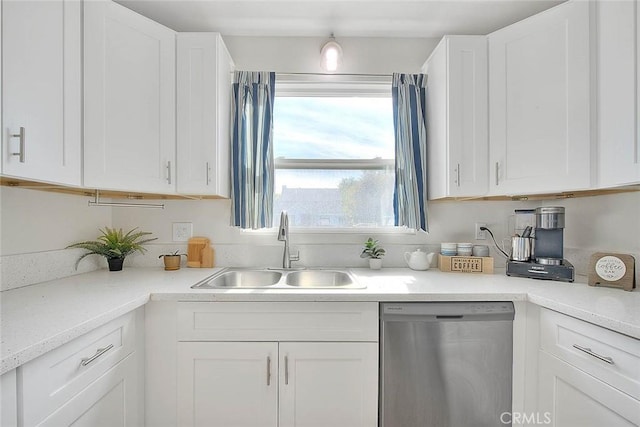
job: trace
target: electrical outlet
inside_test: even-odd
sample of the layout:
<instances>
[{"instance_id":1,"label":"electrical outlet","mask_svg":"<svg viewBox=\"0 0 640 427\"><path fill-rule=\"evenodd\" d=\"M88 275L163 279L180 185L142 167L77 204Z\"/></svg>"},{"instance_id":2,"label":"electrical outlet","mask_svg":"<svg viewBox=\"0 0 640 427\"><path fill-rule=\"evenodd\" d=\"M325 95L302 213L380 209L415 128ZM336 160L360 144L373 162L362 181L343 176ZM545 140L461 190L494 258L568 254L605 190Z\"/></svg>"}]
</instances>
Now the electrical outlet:
<instances>
[{"instance_id":1,"label":"electrical outlet","mask_svg":"<svg viewBox=\"0 0 640 427\"><path fill-rule=\"evenodd\" d=\"M188 222L177 222L172 224L172 240L175 242L181 242L188 241L192 237L193 233L193 227L192 223Z\"/></svg>"},{"instance_id":2,"label":"electrical outlet","mask_svg":"<svg viewBox=\"0 0 640 427\"><path fill-rule=\"evenodd\" d=\"M475 239L478 240L486 240L486 231L479 229L482 227L486 227L487 223L475 223Z\"/></svg>"}]
</instances>

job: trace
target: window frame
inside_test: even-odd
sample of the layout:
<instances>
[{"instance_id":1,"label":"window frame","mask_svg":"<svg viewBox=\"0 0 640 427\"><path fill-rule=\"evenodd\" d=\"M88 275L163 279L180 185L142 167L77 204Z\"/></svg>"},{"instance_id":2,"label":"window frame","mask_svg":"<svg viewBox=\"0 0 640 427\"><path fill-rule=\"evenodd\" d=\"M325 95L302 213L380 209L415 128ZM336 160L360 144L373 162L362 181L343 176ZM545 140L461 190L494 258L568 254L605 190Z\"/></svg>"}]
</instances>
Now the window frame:
<instances>
[{"instance_id":1,"label":"window frame","mask_svg":"<svg viewBox=\"0 0 640 427\"><path fill-rule=\"evenodd\" d=\"M351 96L364 98L368 97L375 98L387 97L391 100L391 75L330 75L309 73L311 74L276 74L276 82L275 97L346 97ZM316 159L276 157L274 161L274 169L288 170L395 170L395 159L384 159L380 157L369 159ZM377 234L416 234L414 230L401 226L359 227L298 227L290 226L296 233L315 234Z\"/></svg>"}]
</instances>

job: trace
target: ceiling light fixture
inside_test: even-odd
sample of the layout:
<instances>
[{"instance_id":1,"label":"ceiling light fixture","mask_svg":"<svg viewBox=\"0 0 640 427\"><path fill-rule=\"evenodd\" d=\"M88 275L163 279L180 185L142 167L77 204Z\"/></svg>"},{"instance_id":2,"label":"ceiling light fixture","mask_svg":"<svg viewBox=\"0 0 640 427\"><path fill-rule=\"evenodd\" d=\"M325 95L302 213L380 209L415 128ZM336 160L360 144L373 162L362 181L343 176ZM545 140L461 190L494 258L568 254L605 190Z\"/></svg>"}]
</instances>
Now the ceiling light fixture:
<instances>
[{"instance_id":1,"label":"ceiling light fixture","mask_svg":"<svg viewBox=\"0 0 640 427\"><path fill-rule=\"evenodd\" d=\"M321 50L321 59L320 64L322 69L328 72L334 72L338 69L342 62L342 48L340 44L336 41L334 35L332 33L329 41L324 44Z\"/></svg>"}]
</instances>

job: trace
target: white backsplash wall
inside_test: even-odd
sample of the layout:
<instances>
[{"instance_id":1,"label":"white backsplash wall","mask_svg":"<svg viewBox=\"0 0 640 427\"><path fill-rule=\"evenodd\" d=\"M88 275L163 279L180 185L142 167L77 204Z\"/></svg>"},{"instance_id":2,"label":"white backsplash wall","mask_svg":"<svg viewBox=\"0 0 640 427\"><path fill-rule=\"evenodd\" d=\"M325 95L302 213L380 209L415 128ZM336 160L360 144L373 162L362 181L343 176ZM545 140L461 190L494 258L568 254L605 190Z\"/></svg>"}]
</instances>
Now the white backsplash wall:
<instances>
[{"instance_id":1,"label":"white backsplash wall","mask_svg":"<svg viewBox=\"0 0 640 427\"><path fill-rule=\"evenodd\" d=\"M89 197L86 197L3 186L0 189L0 289L5 290L94 270L103 267L103 260L89 257L82 261L76 272L74 265L82 250L64 250L67 245L78 241L93 239L98 236L98 229L107 226L111 226L111 208L88 207Z\"/></svg>"},{"instance_id":2,"label":"white backsplash wall","mask_svg":"<svg viewBox=\"0 0 640 427\"><path fill-rule=\"evenodd\" d=\"M485 222L500 241L509 234L508 225L515 209L535 207L532 202L448 202L430 202L428 210L430 233L388 232L343 232L309 233L295 228L291 228L290 241L292 251L300 250L300 266L364 267L368 262L359 257L363 243L370 236L377 238L387 251L383 264L388 267L405 267L404 253L419 248L437 252L442 241L467 242L490 245L494 251L490 240L478 241L474 239L474 222ZM277 266L281 264L283 243L276 240L276 229L264 231L243 231L230 226L230 200L178 201L165 201L165 210L150 210L113 208L113 223L115 227L130 228L138 226L160 238L151 246L148 256L137 256L130 261L135 265L160 265L157 254L185 248L184 243L172 242L172 222L192 222L194 236L210 237L216 253L216 266ZM504 263L496 254L497 264Z\"/></svg>"},{"instance_id":3,"label":"white backsplash wall","mask_svg":"<svg viewBox=\"0 0 640 427\"><path fill-rule=\"evenodd\" d=\"M229 226L230 200L206 200L164 201L166 208L162 210L88 207L89 198L55 193L6 187L0 187L0 257L1 289L5 290L106 267L106 263L101 257L85 257L76 272L74 264L82 250L64 250L68 244L78 241L96 239L99 228L106 225L126 229L135 227L152 232L159 241L148 246L148 253L128 256L125 266L162 266L158 255L176 250L186 252L186 242L172 242L172 222L192 222L195 236L209 236L216 251L216 266L278 266L281 262L283 243L276 241L276 231L242 231ZM541 202L449 201L428 203L430 233L308 233L292 228L291 249L300 250L301 266L366 267L367 261L359 258L363 242L370 236L377 238L387 250L384 267L404 267L404 252L421 248L428 251L438 251L441 241L468 242L489 245L498 267L504 266L504 258L494 249L490 239L479 241L473 240L474 222L485 222L500 242L512 232L514 209L559 205L566 207L565 256L576 266L578 273L585 274L591 253L602 251L632 253L640 263L640 192ZM636 268L636 275L640 276L640 268Z\"/></svg>"},{"instance_id":4,"label":"white backsplash wall","mask_svg":"<svg viewBox=\"0 0 640 427\"><path fill-rule=\"evenodd\" d=\"M499 244L513 232L514 209L530 209L540 206L562 206L566 207L565 257L575 265L579 274L585 274L590 255L601 250L633 254L640 262L640 192L560 200L540 201L458 201L430 202L428 207L430 233L309 233L293 228L290 235L292 251L300 250L301 266L366 267L367 261L359 258L363 242L370 236L376 237L387 250L384 267L405 267L404 252L420 248L430 251L438 251L440 242L469 242L489 245L497 267L503 267L506 259L495 250L490 239L479 241L474 240L474 224L483 221L493 232ZM165 210L113 209L113 224L118 227L127 228L139 226L159 237L158 243L150 246L149 255L136 256L129 261L131 265L149 266L160 265L157 255L168 251L187 248L184 243L172 242L172 222L192 222L194 235L209 237L216 251L216 266L279 266L281 261L283 243L276 241L276 231L242 231L228 225L230 216L230 200L208 200L204 201L165 201Z\"/></svg>"}]
</instances>

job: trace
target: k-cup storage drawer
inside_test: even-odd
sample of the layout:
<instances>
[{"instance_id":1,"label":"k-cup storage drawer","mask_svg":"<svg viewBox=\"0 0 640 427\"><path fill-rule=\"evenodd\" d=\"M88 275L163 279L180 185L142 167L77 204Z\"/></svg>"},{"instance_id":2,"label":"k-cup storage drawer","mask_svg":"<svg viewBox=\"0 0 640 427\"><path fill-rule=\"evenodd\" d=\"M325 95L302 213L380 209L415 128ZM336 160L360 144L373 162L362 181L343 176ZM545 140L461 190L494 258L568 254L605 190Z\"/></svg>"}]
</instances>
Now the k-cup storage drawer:
<instances>
[{"instance_id":1,"label":"k-cup storage drawer","mask_svg":"<svg viewBox=\"0 0 640 427\"><path fill-rule=\"evenodd\" d=\"M136 312L131 312L112 321L53 350L19 367L19 381L21 380L23 391L22 417L24 426L36 425L84 389L134 350L136 337Z\"/></svg>"},{"instance_id":2,"label":"k-cup storage drawer","mask_svg":"<svg viewBox=\"0 0 640 427\"><path fill-rule=\"evenodd\" d=\"M630 395L636 399L640 399L640 340L636 339L548 309L542 309L540 317L540 345L541 349L561 359L612 386Z\"/></svg>"},{"instance_id":3,"label":"k-cup storage drawer","mask_svg":"<svg viewBox=\"0 0 640 427\"><path fill-rule=\"evenodd\" d=\"M346 302L186 302L178 304L178 341L368 341L378 341L378 303Z\"/></svg>"}]
</instances>

